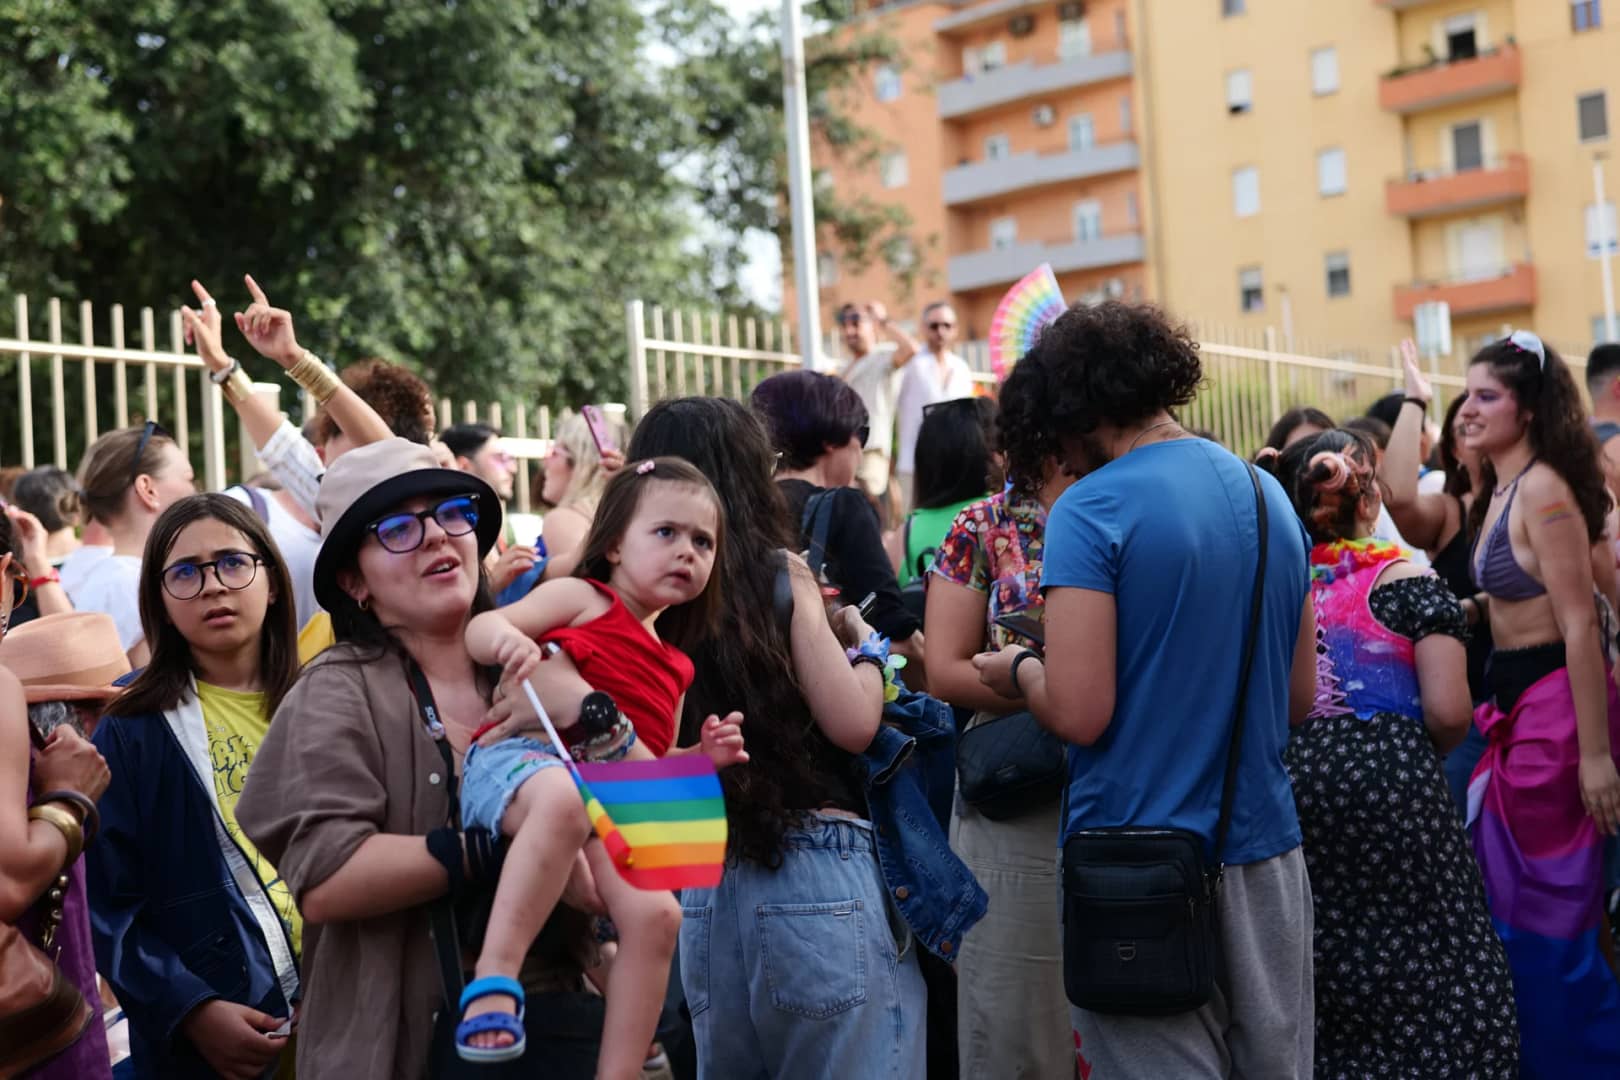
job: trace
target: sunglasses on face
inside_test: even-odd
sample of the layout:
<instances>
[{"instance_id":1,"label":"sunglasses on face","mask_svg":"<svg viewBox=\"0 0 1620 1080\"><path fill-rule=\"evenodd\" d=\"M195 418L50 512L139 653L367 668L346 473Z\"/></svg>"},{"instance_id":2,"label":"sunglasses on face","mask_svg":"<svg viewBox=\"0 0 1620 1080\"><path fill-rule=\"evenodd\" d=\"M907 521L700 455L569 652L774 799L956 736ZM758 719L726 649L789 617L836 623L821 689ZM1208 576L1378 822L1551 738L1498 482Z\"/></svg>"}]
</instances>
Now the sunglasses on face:
<instances>
[{"instance_id":1,"label":"sunglasses on face","mask_svg":"<svg viewBox=\"0 0 1620 1080\"><path fill-rule=\"evenodd\" d=\"M935 331L941 331L953 329L955 324L951 322L939 321L934 321L927 324L928 329Z\"/></svg>"},{"instance_id":2,"label":"sunglasses on face","mask_svg":"<svg viewBox=\"0 0 1620 1080\"><path fill-rule=\"evenodd\" d=\"M367 526L368 531L374 533L382 547L391 553L402 554L417 550L425 540L425 521L431 517L448 536L460 536L474 531L479 523L478 494L469 494L450 498L422 511L391 514L376 521Z\"/></svg>"},{"instance_id":3,"label":"sunglasses on face","mask_svg":"<svg viewBox=\"0 0 1620 1080\"><path fill-rule=\"evenodd\" d=\"M859 313L850 313L839 317L838 322L839 326L857 326L861 324L865 321L865 316Z\"/></svg>"},{"instance_id":4,"label":"sunglasses on face","mask_svg":"<svg viewBox=\"0 0 1620 1080\"><path fill-rule=\"evenodd\" d=\"M255 581L258 565L265 560L255 555L241 552L229 552L212 560L195 562L189 561L176 562L163 571L162 582L165 591L175 600L186 601L200 596L206 585L207 570L212 569L217 581L226 589L236 592L246 588Z\"/></svg>"},{"instance_id":5,"label":"sunglasses on face","mask_svg":"<svg viewBox=\"0 0 1620 1080\"><path fill-rule=\"evenodd\" d=\"M129 482L132 486L140 473L145 449L154 435L158 435L173 441L173 436L157 421L148 419L144 424L141 435L137 443L129 474Z\"/></svg>"}]
</instances>

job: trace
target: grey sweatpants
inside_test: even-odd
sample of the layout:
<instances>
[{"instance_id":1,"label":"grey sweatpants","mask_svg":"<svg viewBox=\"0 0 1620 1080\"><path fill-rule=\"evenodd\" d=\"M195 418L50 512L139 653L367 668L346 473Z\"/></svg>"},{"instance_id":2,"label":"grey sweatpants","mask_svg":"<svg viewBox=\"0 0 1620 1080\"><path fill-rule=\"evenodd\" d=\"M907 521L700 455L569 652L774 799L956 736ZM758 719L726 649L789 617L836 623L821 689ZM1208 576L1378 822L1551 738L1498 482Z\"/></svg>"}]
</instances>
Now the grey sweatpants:
<instances>
[{"instance_id":1,"label":"grey sweatpants","mask_svg":"<svg viewBox=\"0 0 1620 1080\"><path fill-rule=\"evenodd\" d=\"M1211 1003L1195 1011L1171 1017L1125 1017L1071 1009L1081 1076L1089 1080L1227 1080L1310 1080L1314 1051L1313 904L1302 849L1298 848L1260 863L1226 867L1218 906L1227 971Z\"/></svg>"}]
</instances>

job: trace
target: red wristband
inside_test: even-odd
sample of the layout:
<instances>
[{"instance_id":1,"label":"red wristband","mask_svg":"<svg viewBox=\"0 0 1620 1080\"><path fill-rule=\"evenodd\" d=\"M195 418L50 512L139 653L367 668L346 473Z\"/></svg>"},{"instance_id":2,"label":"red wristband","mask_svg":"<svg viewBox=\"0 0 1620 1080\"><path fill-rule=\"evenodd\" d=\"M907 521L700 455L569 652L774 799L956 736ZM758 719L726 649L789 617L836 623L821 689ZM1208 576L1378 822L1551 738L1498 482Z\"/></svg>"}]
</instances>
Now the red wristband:
<instances>
[{"instance_id":1,"label":"red wristband","mask_svg":"<svg viewBox=\"0 0 1620 1080\"><path fill-rule=\"evenodd\" d=\"M28 583L30 589L36 590L46 584L55 583L59 584L61 580L58 571L53 568L45 575L30 579Z\"/></svg>"}]
</instances>

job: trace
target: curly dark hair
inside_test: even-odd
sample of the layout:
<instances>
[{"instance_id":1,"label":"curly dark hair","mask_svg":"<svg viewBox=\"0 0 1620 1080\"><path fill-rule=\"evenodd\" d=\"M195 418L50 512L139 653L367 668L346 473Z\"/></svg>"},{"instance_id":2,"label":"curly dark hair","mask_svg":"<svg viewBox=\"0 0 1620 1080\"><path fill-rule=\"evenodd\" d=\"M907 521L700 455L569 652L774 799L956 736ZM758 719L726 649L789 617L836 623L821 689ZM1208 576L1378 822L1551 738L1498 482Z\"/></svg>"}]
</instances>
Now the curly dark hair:
<instances>
[{"instance_id":1,"label":"curly dark hair","mask_svg":"<svg viewBox=\"0 0 1620 1080\"><path fill-rule=\"evenodd\" d=\"M1569 486L1588 529L1589 542L1596 543L1602 535L1605 518L1611 504L1601 466L1599 445L1587 421L1584 406L1569 367L1552 347L1544 345L1545 367L1535 354L1504 339L1481 348L1469 365L1488 364L1492 375L1508 389L1521 409L1530 413L1527 437L1536 460L1549 464ZM1470 532L1477 536L1492 499L1483 497L1475 499L1469 515ZM1481 465L1483 490L1493 490L1499 481L1494 466L1487 458Z\"/></svg>"},{"instance_id":2,"label":"curly dark hair","mask_svg":"<svg viewBox=\"0 0 1620 1080\"><path fill-rule=\"evenodd\" d=\"M1270 468L1284 490L1315 544L1361 538L1356 522L1364 501L1377 490L1375 443L1361 430L1333 429L1295 442L1278 454L1261 453L1257 459L1261 467Z\"/></svg>"},{"instance_id":3,"label":"curly dark hair","mask_svg":"<svg viewBox=\"0 0 1620 1080\"><path fill-rule=\"evenodd\" d=\"M843 447L868 423L868 411L857 393L840 378L812 371L796 370L771 376L755 387L750 399L752 406L764 421L776 449L782 453L782 467L807 470L828 452L828 447Z\"/></svg>"},{"instance_id":4,"label":"curly dark hair","mask_svg":"<svg viewBox=\"0 0 1620 1080\"><path fill-rule=\"evenodd\" d=\"M1197 345L1185 327L1171 322L1164 312L1151 305L1110 301L1094 306L1076 304L1043 330L1035 346L1018 362L1001 390L998 429L1015 489L1031 496L1039 485L1044 461L1061 454L1061 437L1090 435L1102 425L1125 427L1190 403L1202 382L1203 374Z\"/></svg>"},{"instance_id":5,"label":"curly dark hair","mask_svg":"<svg viewBox=\"0 0 1620 1080\"><path fill-rule=\"evenodd\" d=\"M631 461L670 456L684 457L710 480L723 506L728 538L713 572L727 590L717 631L690 653L696 670L681 722L681 745L696 744L703 716L739 710L747 717L749 762L726 769L721 775L727 810L730 854L770 867L781 864L784 834L851 781L853 760L826 740L815 723L793 668L788 628L774 618L776 581L795 536L783 498L772 478L774 452L763 422L743 405L729 399L690 397L658 403L637 424L626 455Z\"/></svg>"},{"instance_id":6,"label":"curly dark hair","mask_svg":"<svg viewBox=\"0 0 1620 1080\"><path fill-rule=\"evenodd\" d=\"M1304 423L1327 430L1337 427L1336 422L1322 410L1309 406L1295 406L1284 412L1274 423L1263 446L1280 452L1284 449L1288 435Z\"/></svg>"},{"instance_id":7,"label":"curly dark hair","mask_svg":"<svg viewBox=\"0 0 1620 1080\"><path fill-rule=\"evenodd\" d=\"M430 442L435 425L432 395L426 383L406 368L377 358L368 358L347 366L341 373L343 383L376 411L395 435L423 445ZM340 428L323 407L316 415L314 436L318 447L340 434Z\"/></svg>"}]
</instances>

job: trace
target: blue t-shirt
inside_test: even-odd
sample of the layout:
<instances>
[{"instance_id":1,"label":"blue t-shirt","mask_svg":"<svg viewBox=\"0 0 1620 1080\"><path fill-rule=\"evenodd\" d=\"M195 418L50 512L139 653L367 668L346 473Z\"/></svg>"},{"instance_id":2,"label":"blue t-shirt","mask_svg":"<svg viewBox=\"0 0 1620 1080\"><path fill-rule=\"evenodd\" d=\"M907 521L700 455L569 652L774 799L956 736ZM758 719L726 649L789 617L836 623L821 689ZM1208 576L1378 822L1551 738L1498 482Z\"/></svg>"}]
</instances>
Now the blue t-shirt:
<instances>
[{"instance_id":1,"label":"blue t-shirt","mask_svg":"<svg viewBox=\"0 0 1620 1080\"><path fill-rule=\"evenodd\" d=\"M1116 701L1110 725L1093 747L1071 746L1065 836L1077 829L1129 825L1179 827L1214 839L1257 559L1257 524L1252 484L1243 461L1208 440L1182 439L1150 444L1122 456L1076 482L1058 499L1048 518L1042 588L1074 587L1113 594L1117 610ZM1232 819L1224 861L1238 866L1286 853L1302 842L1292 791L1281 755L1289 733L1289 678L1308 582L1308 540L1280 484L1262 472L1270 535L1260 639L1251 676Z\"/></svg>"}]
</instances>

